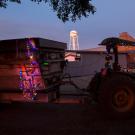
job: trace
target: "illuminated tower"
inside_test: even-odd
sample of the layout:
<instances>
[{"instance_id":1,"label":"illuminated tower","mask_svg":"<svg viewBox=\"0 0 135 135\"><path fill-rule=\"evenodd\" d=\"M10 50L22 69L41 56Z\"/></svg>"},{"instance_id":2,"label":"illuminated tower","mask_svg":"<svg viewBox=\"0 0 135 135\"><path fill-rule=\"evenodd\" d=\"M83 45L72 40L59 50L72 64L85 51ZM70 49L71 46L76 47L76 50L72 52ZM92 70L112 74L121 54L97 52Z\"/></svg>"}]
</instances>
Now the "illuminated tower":
<instances>
[{"instance_id":1,"label":"illuminated tower","mask_svg":"<svg viewBox=\"0 0 135 135\"><path fill-rule=\"evenodd\" d=\"M74 30L72 31L70 31L70 37L69 50L79 50L79 46L78 37L78 32Z\"/></svg>"}]
</instances>

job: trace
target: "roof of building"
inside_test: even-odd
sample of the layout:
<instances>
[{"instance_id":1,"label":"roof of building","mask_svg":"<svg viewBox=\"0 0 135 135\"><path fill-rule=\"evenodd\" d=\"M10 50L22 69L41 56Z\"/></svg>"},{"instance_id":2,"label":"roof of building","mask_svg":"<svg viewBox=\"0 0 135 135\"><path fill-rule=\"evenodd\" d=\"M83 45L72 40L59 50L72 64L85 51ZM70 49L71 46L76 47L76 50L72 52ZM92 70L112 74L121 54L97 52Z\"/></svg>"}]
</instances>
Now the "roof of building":
<instances>
[{"instance_id":1,"label":"roof of building","mask_svg":"<svg viewBox=\"0 0 135 135\"><path fill-rule=\"evenodd\" d=\"M135 52L135 46L130 46L126 45L128 46L118 46L118 50L120 53L124 53ZM119 34L119 38L117 39L127 40L132 43L134 43L135 42L135 38L130 35L126 32L123 32ZM96 52L106 52L106 47L105 46L101 46L99 47L87 49L85 49L85 51Z\"/></svg>"},{"instance_id":2,"label":"roof of building","mask_svg":"<svg viewBox=\"0 0 135 135\"><path fill-rule=\"evenodd\" d=\"M67 44L65 43L64 43L57 41L46 39L35 37L31 37L29 38L24 38L14 39L0 40L0 49L3 50L9 50L9 51L13 49L14 47L14 50L17 46L21 47L19 46L23 46L28 43L32 44L36 44L34 45L38 48L52 48L65 50L67 48Z\"/></svg>"},{"instance_id":3,"label":"roof of building","mask_svg":"<svg viewBox=\"0 0 135 135\"><path fill-rule=\"evenodd\" d=\"M135 38L129 34L127 33L129 32L123 32L119 34L119 38L122 39L123 39L135 42Z\"/></svg>"}]
</instances>

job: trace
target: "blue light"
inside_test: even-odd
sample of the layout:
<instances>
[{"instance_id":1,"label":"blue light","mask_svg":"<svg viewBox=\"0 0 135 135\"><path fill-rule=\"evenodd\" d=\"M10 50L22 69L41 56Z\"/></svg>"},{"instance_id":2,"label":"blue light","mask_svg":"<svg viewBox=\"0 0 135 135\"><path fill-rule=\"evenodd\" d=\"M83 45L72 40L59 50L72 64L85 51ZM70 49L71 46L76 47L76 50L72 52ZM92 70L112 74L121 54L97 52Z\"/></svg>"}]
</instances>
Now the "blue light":
<instances>
[{"instance_id":1,"label":"blue light","mask_svg":"<svg viewBox=\"0 0 135 135\"><path fill-rule=\"evenodd\" d=\"M22 75L22 71L20 71L20 75Z\"/></svg>"}]
</instances>

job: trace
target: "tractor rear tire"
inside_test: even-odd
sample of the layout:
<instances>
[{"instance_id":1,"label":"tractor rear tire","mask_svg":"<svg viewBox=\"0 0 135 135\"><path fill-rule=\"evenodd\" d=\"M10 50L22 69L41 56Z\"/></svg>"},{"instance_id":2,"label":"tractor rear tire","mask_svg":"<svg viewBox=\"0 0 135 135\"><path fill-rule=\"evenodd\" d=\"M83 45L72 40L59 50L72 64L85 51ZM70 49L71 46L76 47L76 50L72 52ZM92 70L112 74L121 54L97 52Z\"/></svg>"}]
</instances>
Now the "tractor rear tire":
<instances>
[{"instance_id":1,"label":"tractor rear tire","mask_svg":"<svg viewBox=\"0 0 135 135\"><path fill-rule=\"evenodd\" d=\"M130 77L122 75L114 75L116 76L112 76L104 81L100 87L99 92L98 98L100 105L101 108L103 113L107 116L114 119L114 118L119 119L123 118L125 119L133 116L133 115L135 116L135 81L133 81Z\"/></svg>"}]
</instances>

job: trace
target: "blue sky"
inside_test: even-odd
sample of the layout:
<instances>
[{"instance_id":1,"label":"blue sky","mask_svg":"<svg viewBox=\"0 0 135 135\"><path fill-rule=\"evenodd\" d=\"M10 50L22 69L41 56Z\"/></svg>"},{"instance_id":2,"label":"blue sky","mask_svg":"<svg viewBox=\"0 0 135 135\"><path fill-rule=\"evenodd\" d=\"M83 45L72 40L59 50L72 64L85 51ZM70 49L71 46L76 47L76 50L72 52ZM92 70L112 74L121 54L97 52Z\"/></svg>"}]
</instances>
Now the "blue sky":
<instances>
[{"instance_id":1,"label":"blue sky","mask_svg":"<svg viewBox=\"0 0 135 135\"><path fill-rule=\"evenodd\" d=\"M135 11L135 0L92 0L92 3L96 6L97 12L93 15L90 14L88 18L83 18L80 20L78 20L74 23L70 21L65 23L58 19L55 12L52 11L51 7L48 6L48 4L38 4L34 3L29 0L22 0L22 4L9 3L8 7L5 9L0 9L0 40L5 39L13 38L32 37L32 36L45 38L63 42L69 43L69 34L71 30L77 30L79 34L79 44L81 49L98 47L98 45L104 38L112 36L117 36L122 32L127 32L133 36L135 36L135 19L134 15Z\"/></svg>"}]
</instances>

